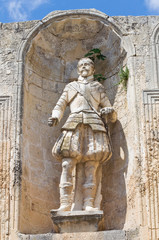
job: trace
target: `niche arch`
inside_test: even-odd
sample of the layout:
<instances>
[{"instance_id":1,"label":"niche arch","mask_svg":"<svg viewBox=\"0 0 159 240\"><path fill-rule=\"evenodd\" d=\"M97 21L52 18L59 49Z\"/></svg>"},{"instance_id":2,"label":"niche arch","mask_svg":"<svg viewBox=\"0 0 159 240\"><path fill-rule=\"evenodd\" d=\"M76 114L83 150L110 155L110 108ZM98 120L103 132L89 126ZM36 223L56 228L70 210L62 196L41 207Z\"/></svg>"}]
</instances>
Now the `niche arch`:
<instances>
[{"instance_id":1,"label":"niche arch","mask_svg":"<svg viewBox=\"0 0 159 240\"><path fill-rule=\"evenodd\" d=\"M153 89L159 88L159 24L157 24L157 25L154 29L151 36L151 46L152 62L152 66L153 72L152 70L153 82Z\"/></svg>"},{"instance_id":2,"label":"niche arch","mask_svg":"<svg viewBox=\"0 0 159 240\"><path fill-rule=\"evenodd\" d=\"M101 72L107 76L107 82L105 85L108 91L108 96L112 104L114 104L117 88L111 88L114 84L113 80L118 82L118 72L123 63L127 61L127 57L132 54L133 50L132 44L128 40L123 38L123 33L112 18L96 10L73 10L71 11L57 11L50 14L37 24L33 30L28 34L22 43L20 48L18 57L19 69L19 81L21 96L20 102L22 117L22 121L21 126L22 130L21 153L22 168L20 196L19 231L26 234L33 233L46 233L52 231L52 223L50 217L50 209L59 207L59 200L58 187L61 168L60 163L52 159L51 150L53 145L60 132L60 129L67 117L68 111L65 112L64 118L57 129L50 129L47 125L47 120L66 83L75 80L77 77L76 69L77 61L92 48L100 48L107 57L106 61L97 66L97 71ZM106 227L108 229L122 229L124 224L126 211L124 211L124 215L118 219L115 223L109 222ZM126 209L126 189L123 198L125 198L122 208ZM110 202L104 209L111 208ZM120 166L120 173L124 167ZM123 182L123 189L125 187Z\"/></svg>"}]
</instances>

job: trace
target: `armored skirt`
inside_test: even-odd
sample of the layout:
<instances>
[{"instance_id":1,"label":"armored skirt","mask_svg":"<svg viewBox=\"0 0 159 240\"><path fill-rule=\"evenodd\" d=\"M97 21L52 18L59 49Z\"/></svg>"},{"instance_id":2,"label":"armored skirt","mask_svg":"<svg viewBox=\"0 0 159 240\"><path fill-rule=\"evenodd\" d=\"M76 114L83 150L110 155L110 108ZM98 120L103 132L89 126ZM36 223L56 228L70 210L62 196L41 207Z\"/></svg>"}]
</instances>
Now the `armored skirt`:
<instances>
[{"instance_id":1,"label":"armored skirt","mask_svg":"<svg viewBox=\"0 0 159 240\"><path fill-rule=\"evenodd\" d=\"M95 161L104 162L108 160L111 156L111 148L108 136L106 132L100 131L94 131L89 124L87 124L79 123L75 130L63 130L61 134L57 140L53 148L52 153L54 157L58 160L60 160L64 158L73 158L78 162L84 162L92 160Z\"/></svg>"}]
</instances>

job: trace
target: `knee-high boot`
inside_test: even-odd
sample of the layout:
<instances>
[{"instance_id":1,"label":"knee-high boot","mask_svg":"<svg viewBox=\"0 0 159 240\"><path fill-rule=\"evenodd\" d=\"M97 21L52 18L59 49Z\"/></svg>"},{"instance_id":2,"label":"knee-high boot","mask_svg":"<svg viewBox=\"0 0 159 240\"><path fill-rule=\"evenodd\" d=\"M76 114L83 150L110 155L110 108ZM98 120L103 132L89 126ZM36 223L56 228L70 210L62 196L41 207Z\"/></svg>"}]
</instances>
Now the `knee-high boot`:
<instances>
[{"instance_id":1,"label":"knee-high boot","mask_svg":"<svg viewBox=\"0 0 159 240\"><path fill-rule=\"evenodd\" d=\"M72 200L72 191L73 185L70 183L63 183L65 184L61 184L60 187L60 209L59 207L58 211L69 211L71 210Z\"/></svg>"},{"instance_id":2,"label":"knee-high boot","mask_svg":"<svg viewBox=\"0 0 159 240\"><path fill-rule=\"evenodd\" d=\"M94 203L96 192L96 185L94 184L89 183L91 184L84 184L83 187L84 193L84 197L83 210L90 211L94 211L99 209L94 207Z\"/></svg>"}]
</instances>

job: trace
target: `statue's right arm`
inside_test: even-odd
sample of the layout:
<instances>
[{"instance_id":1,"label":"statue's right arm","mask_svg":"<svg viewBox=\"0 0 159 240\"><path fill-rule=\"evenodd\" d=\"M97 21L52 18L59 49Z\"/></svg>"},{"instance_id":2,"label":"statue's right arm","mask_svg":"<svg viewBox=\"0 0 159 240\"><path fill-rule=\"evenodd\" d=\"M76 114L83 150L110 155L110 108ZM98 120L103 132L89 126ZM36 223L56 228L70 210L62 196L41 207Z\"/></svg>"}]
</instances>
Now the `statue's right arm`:
<instances>
[{"instance_id":1,"label":"statue's right arm","mask_svg":"<svg viewBox=\"0 0 159 240\"><path fill-rule=\"evenodd\" d=\"M54 126L58 124L63 116L65 110L68 103L68 92L66 88L65 88L62 94L57 103L52 112L52 116L48 119L48 125L50 126Z\"/></svg>"}]
</instances>

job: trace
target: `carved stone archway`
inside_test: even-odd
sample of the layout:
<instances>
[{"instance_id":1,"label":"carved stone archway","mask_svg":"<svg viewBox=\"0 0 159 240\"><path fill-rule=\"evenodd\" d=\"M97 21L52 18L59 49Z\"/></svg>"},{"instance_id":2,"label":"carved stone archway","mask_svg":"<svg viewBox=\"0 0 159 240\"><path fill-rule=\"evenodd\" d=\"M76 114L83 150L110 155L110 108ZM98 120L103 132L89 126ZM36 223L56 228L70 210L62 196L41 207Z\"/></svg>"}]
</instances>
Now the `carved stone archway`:
<instances>
[{"instance_id":1,"label":"carved stone archway","mask_svg":"<svg viewBox=\"0 0 159 240\"><path fill-rule=\"evenodd\" d=\"M47 127L47 122L48 115L62 91L66 83L76 78L76 62L80 58L92 48L100 48L107 57L106 62L97 67L97 71L103 72L107 77L106 88L109 90L108 95L112 104L115 102L116 90L111 90L113 85L112 79L118 78L118 72L123 62L126 62L128 57L134 54L134 51L131 42L114 20L101 12L94 10L73 10L71 11L57 11L50 14L37 24L33 30L25 37L21 45L17 61L19 65L19 74L18 107L21 121L17 123L19 129L22 129L22 138L18 140L20 143L20 157L16 160L22 164L22 173L16 176L18 182L22 179L21 187L17 186L16 196L18 200L16 216L19 216L19 223L17 230L23 233L43 233L50 232L52 228L52 224L49 215L49 209L58 207L59 200L58 189L60 167L60 163L52 162L51 149L53 144L59 133L62 122L57 131L51 130ZM122 202L123 214L115 223L107 221L107 227L120 229L124 227L126 210L126 192L124 178L123 179L123 191L125 195L122 196ZM112 207L108 204L103 208L106 210ZM121 166L119 179L124 174L121 170ZM128 164L128 159L125 159L126 165ZM121 130L119 125L117 132Z\"/></svg>"}]
</instances>

